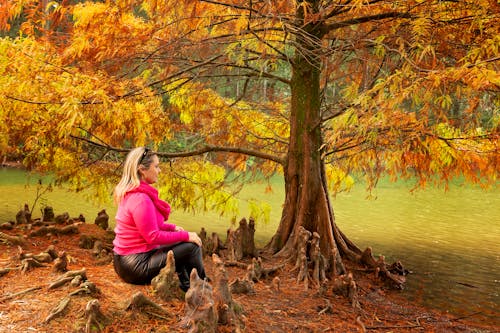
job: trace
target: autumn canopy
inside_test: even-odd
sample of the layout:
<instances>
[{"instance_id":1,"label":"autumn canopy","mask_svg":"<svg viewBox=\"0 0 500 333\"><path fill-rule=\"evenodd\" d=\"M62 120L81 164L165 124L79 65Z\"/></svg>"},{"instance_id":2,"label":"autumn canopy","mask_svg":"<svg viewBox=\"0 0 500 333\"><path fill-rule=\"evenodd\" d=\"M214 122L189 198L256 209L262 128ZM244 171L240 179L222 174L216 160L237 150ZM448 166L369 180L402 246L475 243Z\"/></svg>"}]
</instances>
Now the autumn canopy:
<instances>
[{"instance_id":1,"label":"autumn canopy","mask_svg":"<svg viewBox=\"0 0 500 333\"><path fill-rule=\"evenodd\" d=\"M359 1L290 1L226 0L63 1L1 0L0 9L0 121L0 152L7 157L21 157L27 167L40 171L49 171L77 190L91 186L104 197L116 181L123 155L130 147L148 145L169 161L169 167L163 169L162 191L175 207L189 209L214 209L236 215L235 182L279 173L284 176L286 195L280 224L267 249L275 253L292 254L299 226L321 235L320 248L331 267L343 271L343 259L360 260L364 254L337 228L329 194L352 185L354 175L364 177L370 189L381 176L417 179L418 186L431 182L444 184L456 175L485 186L497 181L500 162L499 148L500 96L500 5L495 0L440 1Z\"/></svg>"}]
</instances>

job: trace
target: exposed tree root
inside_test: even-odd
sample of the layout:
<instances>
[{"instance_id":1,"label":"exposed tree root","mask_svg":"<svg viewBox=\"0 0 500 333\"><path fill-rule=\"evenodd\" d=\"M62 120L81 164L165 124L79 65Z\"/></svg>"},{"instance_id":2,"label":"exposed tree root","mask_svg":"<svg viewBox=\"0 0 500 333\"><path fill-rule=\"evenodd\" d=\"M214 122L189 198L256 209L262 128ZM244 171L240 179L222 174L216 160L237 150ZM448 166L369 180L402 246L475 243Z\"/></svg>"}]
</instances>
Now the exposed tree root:
<instances>
[{"instance_id":1,"label":"exposed tree root","mask_svg":"<svg viewBox=\"0 0 500 333\"><path fill-rule=\"evenodd\" d=\"M49 221L54 221L55 216L53 208L50 206L45 206L43 210L42 219L42 221L46 222Z\"/></svg>"},{"instance_id":2,"label":"exposed tree root","mask_svg":"<svg viewBox=\"0 0 500 333\"><path fill-rule=\"evenodd\" d=\"M190 288L185 295L186 305L185 315L181 322L181 327L187 328L189 333L200 332L216 332L218 320L217 311L215 307L213 292L212 288L208 282L199 278L196 269L192 269L190 276Z\"/></svg>"},{"instance_id":3,"label":"exposed tree root","mask_svg":"<svg viewBox=\"0 0 500 333\"><path fill-rule=\"evenodd\" d=\"M110 319L102 313L98 300L94 299L87 303L85 310L86 323L85 328L85 333L97 332L101 332L102 329Z\"/></svg>"},{"instance_id":4,"label":"exposed tree root","mask_svg":"<svg viewBox=\"0 0 500 333\"><path fill-rule=\"evenodd\" d=\"M110 230L109 240L107 236L105 239L100 239L93 235L84 234L80 235L79 243L79 247L86 249L91 249L93 254L97 259L96 265L106 265L112 262L112 250L113 246L112 244L113 234Z\"/></svg>"},{"instance_id":5,"label":"exposed tree root","mask_svg":"<svg viewBox=\"0 0 500 333\"><path fill-rule=\"evenodd\" d=\"M21 261L21 272L24 273L25 273L33 269L34 268L41 267L45 267L45 265L37 261L36 259L32 258L26 258Z\"/></svg>"},{"instance_id":6,"label":"exposed tree root","mask_svg":"<svg viewBox=\"0 0 500 333\"><path fill-rule=\"evenodd\" d=\"M172 298L176 298L180 297L180 290L178 286L178 282L177 276L175 270L175 262L174 255L173 251L168 251L167 255L166 266L160 270L158 275L152 279L151 284L156 293L162 300L167 301L171 300Z\"/></svg>"},{"instance_id":7,"label":"exposed tree root","mask_svg":"<svg viewBox=\"0 0 500 333\"><path fill-rule=\"evenodd\" d=\"M247 266L247 274L246 278L251 281L256 282L264 278L267 278L272 275L279 270L285 267L285 263L274 266L268 267L263 267L262 257L252 258L252 263Z\"/></svg>"},{"instance_id":8,"label":"exposed tree root","mask_svg":"<svg viewBox=\"0 0 500 333\"><path fill-rule=\"evenodd\" d=\"M228 276L223 261L218 256L214 254L211 259L215 265L214 295L215 305L218 317L218 323L225 325L230 325L234 328L233 331L237 331L241 330L241 322L237 315L241 310L241 306L233 300L228 283Z\"/></svg>"},{"instance_id":9,"label":"exposed tree root","mask_svg":"<svg viewBox=\"0 0 500 333\"><path fill-rule=\"evenodd\" d=\"M366 328L363 322L362 321L360 316L359 315L356 319L356 324L359 326L360 330L361 333L366 333Z\"/></svg>"},{"instance_id":10,"label":"exposed tree root","mask_svg":"<svg viewBox=\"0 0 500 333\"><path fill-rule=\"evenodd\" d=\"M9 273L10 271L15 270L19 270L20 268L21 267L17 267L11 268L8 267L0 269L0 277L1 277Z\"/></svg>"},{"instance_id":11,"label":"exposed tree root","mask_svg":"<svg viewBox=\"0 0 500 333\"><path fill-rule=\"evenodd\" d=\"M102 293L100 291L95 284L89 281L82 282L84 283L79 284L79 289L76 290L70 293L69 292L69 296L74 296L83 294L86 295L90 295L94 297L96 297ZM78 275L77 277L74 278L78 278Z\"/></svg>"},{"instance_id":12,"label":"exposed tree root","mask_svg":"<svg viewBox=\"0 0 500 333\"><path fill-rule=\"evenodd\" d=\"M0 224L0 229L6 230L10 230L14 229L14 227L15 223L13 221L10 221Z\"/></svg>"},{"instance_id":13,"label":"exposed tree root","mask_svg":"<svg viewBox=\"0 0 500 333\"><path fill-rule=\"evenodd\" d=\"M53 261L58 257L58 255L53 245L50 245L44 252L40 252L39 254L26 253L23 249L22 247L18 246L19 258L21 260L29 258L32 258L41 263L49 263Z\"/></svg>"},{"instance_id":14,"label":"exposed tree root","mask_svg":"<svg viewBox=\"0 0 500 333\"><path fill-rule=\"evenodd\" d=\"M11 236L5 233L1 232L0 233L0 243L2 243L8 245L18 245L24 247L26 246L26 241L24 237L20 236Z\"/></svg>"},{"instance_id":15,"label":"exposed tree root","mask_svg":"<svg viewBox=\"0 0 500 333\"><path fill-rule=\"evenodd\" d=\"M80 270L68 271L57 279L57 280L53 282L48 286L48 290L54 289L62 286L66 284L79 277L82 281L86 281L87 280L86 269L84 268Z\"/></svg>"},{"instance_id":16,"label":"exposed tree root","mask_svg":"<svg viewBox=\"0 0 500 333\"><path fill-rule=\"evenodd\" d=\"M97 225L104 230L106 230L108 227L109 216L108 215L105 210L106 209L104 209L99 212L94 222Z\"/></svg>"},{"instance_id":17,"label":"exposed tree root","mask_svg":"<svg viewBox=\"0 0 500 333\"><path fill-rule=\"evenodd\" d=\"M224 261L225 266L232 267L230 266L246 269L248 267L248 263L241 262L237 261Z\"/></svg>"},{"instance_id":18,"label":"exposed tree root","mask_svg":"<svg viewBox=\"0 0 500 333\"><path fill-rule=\"evenodd\" d=\"M357 286L353 278L352 273L341 275L333 279L333 291L335 294L342 295L348 298L353 308L360 308L358 297Z\"/></svg>"},{"instance_id":19,"label":"exposed tree root","mask_svg":"<svg viewBox=\"0 0 500 333\"><path fill-rule=\"evenodd\" d=\"M242 279L237 278L229 285L231 293L236 294L255 294L254 282L246 278Z\"/></svg>"},{"instance_id":20,"label":"exposed tree root","mask_svg":"<svg viewBox=\"0 0 500 333\"><path fill-rule=\"evenodd\" d=\"M11 299L37 290L42 289L42 287L32 287L16 293L0 298L0 303Z\"/></svg>"},{"instance_id":21,"label":"exposed tree root","mask_svg":"<svg viewBox=\"0 0 500 333\"><path fill-rule=\"evenodd\" d=\"M129 311L130 310L139 310L145 313L153 315L161 318L163 317L156 313L149 310L150 307L155 310L162 315L169 317L170 315L164 308L147 297L141 292L138 292L133 295L131 299L127 304L125 310Z\"/></svg>"},{"instance_id":22,"label":"exposed tree root","mask_svg":"<svg viewBox=\"0 0 500 333\"><path fill-rule=\"evenodd\" d=\"M297 283L304 282L304 286L305 290L308 290L309 282L311 278L309 272L309 264L308 259L307 252L309 241L312 235L310 231L307 230L301 226L299 230L297 241L297 253L292 256L289 260L293 262L293 256L295 256L295 266L291 269L291 273L298 270Z\"/></svg>"},{"instance_id":23,"label":"exposed tree root","mask_svg":"<svg viewBox=\"0 0 500 333\"><path fill-rule=\"evenodd\" d=\"M46 234L61 235L74 234L79 233L79 230L77 226L73 225L67 225L67 226L60 228L53 226L43 226L38 229L33 231L30 233L30 237L43 236L48 235Z\"/></svg>"},{"instance_id":24,"label":"exposed tree root","mask_svg":"<svg viewBox=\"0 0 500 333\"><path fill-rule=\"evenodd\" d=\"M326 306L321 309L318 313L320 315L327 313L332 313L333 309L333 307L329 299L325 299L326 303L327 303Z\"/></svg>"},{"instance_id":25,"label":"exposed tree root","mask_svg":"<svg viewBox=\"0 0 500 333\"><path fill-rule=\"evenodd\" d=\"M95 257L99 257L101 255L102 251L106 251L104 249L103 242L100 240L96 240L92 248L92 253Z\"/></svg>"},{"instance_id":26,"label":"exposed tree root","mask_svg":"<svg viewBox=\"0 0 500 333\"><path fill-rule=\"evenodd\" d=\"M65 224L69 222L70 217L68 212L64 212L64 213L58 215L54 217L54 222L57 224Z\"/></svg>"},{"instance_id":27,"label":"exposed tree root","mask_svg":"<svg viewBox=\"0 0 500 333\"><path fill-rule=\"evenodd\" d=\"M99 239L97 237L93 235L83 234L81 235L80 236L79 243L79 247L83 248L84 249L91 249L94 247L94 243Z\"/></svg>"},{"instance_id":28,"label":"exposed tree root","mask_svg":"<svg viewBox=\"0 0 500 333\"><path fill-rule=\"evenodd\" d=\"M384 256L380 256L376 261L372 254L372 250L369 246L363 253L361 257L360 262L365 265L374 270L376 277L380 277L386 280L393 287L399 289L403 289L403 286L406 281L405 275L406 273L400 262L396 263L391 266L395 273L394 274L389 271L388 266L385 262Z\"/></svg>"},{"instance_id":29,"label":"exposed tree root","mask_svg":"<svg viewBox=\"0 0 500 333\"><path fill-rule=\"evenodd\" d=\"M251 217L248 223L246 219L242 218L239 223L238 227L234 233L232 231L228 232L228 249L231 249L229 259L238 261L245 257L256 257L257 253L254 241L255 227L255 222ZM231 258L231 256L234 252L234 258Z\"/></svg>"},{"instance_id":30,"label":"exposed tree root","mask_svg":"<svg viewBox=\"0 0 500 333\"><path fill-rule=\"evenodd\" d=\"M63 273L67 271L67 266L68 262L67 255L65 251L62 251L59 255L54 261L53 270L55 272Z\"/></svg>"},{"instance_id":31,"label":"exposed tree root","mask_svg":"<svg viewBox=\"0 0 500 333\"><path fill-rule=\"evenodd\" d=\"M16 215L16 224L26 224L31 222L31 212L30 212L28 204L25 204L23 209L19 211Z\"/></svg>"},{"instance_id":32,"label":"exposed tree root","mask_svg":"<svg viewBox=\"0 0 500 333\"><path fill-rule=\"evenodd\" d=\"M206 256L210 256L215 253L215 254L219 255L219 251L223 249L225 249L225 247L223 243L217 233L213 232L210 237L211 238L207 237L207 233L205 229L203 228L202 227L199 235L203 245L203 255Z\"/></svg>"},{"instance_id":33,"label":"exposed tree root","mask_svg":"<svg viewBox=\"0 0 500 333\"><path fill-rule=\"evenodd\" d=\"M314 283L318 286L326 279L326 259L322 254L320 248L320 236L317 232L313 232L310 247L309 257L312 263L313 267L312 279Z\"/></svg>"},{"instance_id":34,"label":"exposed tree root","mask_svg":"<svg viewBox=\"0 0 500 333\"><path fill-rule=\"evenodd\" d=\"M75 278L73 277L65 277L57 280L50 284L48 287L49 290L57 288L62 286L70 282Z\"/></svg>"},{"instance_id":35,"label":"exposed tree root","mask_svg":"<svg viewBox=\"0 0 500 333\"><path fill-rule=\"evenodd\" d=\"M303 281L304 283L304 289L307 290L309 285L310 277L308 266L308 261L305 248L300 248L299 251L296 262L296 266L291 270L293 271L297 269L299 270L297 276L296 282L299 283Z\"/></svg>"},{"instance_id":36,"label":"exposed tree root","mask_svg":"<svg viewBox=\"0 0 500 333\"><path fill-rule=\"evenodd\" d=\"M70 298L71 297L67 296L63 298L56 307L52 309L48 316L45 318L44 322L47 323L51 320L58 316L62 314L69 304L70 302Z\"/></svg>"}]
</instances>

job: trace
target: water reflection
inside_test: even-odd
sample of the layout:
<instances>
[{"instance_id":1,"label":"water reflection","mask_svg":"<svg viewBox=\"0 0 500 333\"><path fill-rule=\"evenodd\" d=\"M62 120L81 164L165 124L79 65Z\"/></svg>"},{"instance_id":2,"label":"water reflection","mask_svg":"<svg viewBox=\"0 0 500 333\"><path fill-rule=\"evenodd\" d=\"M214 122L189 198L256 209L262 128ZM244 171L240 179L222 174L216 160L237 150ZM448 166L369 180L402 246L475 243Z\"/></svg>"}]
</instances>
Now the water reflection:
<instances>
[{"instance_id":1,"label":"water reflection","mask_svg":"<svg viewBox=\"0 0 500 333\"><path fill-rule=\"evenodd\" d=\"M361 247L371 245L375 253L384 254L388 260L402 260L405 266L414 273L407 279L407 289L403 294L427 305L466 316L480 311L483 316L476 317L500 325L500 317L498 311L500 307L500 199L498 189L486 192L472 187L454 186L447 192L437 189L430 189L412 194L403 188L392 188L387 186L377 190L377 200L368 201L359 199L362 193L352 193L349 198L340 196L336 200L337 222Z\"/></svg>"}]
</instances>

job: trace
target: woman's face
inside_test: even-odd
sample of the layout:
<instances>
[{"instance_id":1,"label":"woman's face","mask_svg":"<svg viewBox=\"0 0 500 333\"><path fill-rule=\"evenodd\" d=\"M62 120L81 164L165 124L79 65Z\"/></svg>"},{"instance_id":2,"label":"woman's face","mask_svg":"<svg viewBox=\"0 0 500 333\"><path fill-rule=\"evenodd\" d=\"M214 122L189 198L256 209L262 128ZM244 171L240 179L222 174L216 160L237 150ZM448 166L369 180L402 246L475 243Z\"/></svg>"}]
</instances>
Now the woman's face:
<instances>
[{"instance_id":1,"label":"woman's face","mask_svg":"<svg viewBox=\"0 0 500 333\"><path fill-rule=\"evenodd\" d=\"M149 167L149 168L146 169L142 164L139 168L139 172L142 180L149 184L152 184L158 181L158 174L160 173L159 160L158 156L154 155L153 157L152 155L152 162Z\"/></svg>"}]
</instances>

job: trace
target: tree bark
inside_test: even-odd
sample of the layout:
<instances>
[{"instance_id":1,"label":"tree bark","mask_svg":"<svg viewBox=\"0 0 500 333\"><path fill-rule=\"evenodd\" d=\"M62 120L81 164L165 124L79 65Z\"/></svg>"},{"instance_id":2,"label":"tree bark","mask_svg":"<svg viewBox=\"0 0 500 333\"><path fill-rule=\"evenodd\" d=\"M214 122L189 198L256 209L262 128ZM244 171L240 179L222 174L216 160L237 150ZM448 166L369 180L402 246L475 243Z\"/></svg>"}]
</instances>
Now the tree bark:
<instances>
[{"instance_id":1,"label":"tree bark","mask_svg":"<svg viewBox=\"0 0 500 333\"><path fill-rule=\"evenodd\" d=\"M96 331L96 330L101 333L102 329L109 320L109 318L101 311L99 302L96 298L88 302L85 309L85 319L86 317L85 333L90 333Z\"/></svg>"},{"instance_id":2,"label":"tree bark","mask_svg":"<svg viewBox=\"0 0 500 333\"><path fill-rule=\"evenodd\" d=\"M175 261L174 254L171 249L167 254L166 266L162 268L157 276L152 279L151 284L154 289L159 297L164 301L169 301L173 298L178 298L180 295L180 288L178 287L178 283L177 276L175 270Z\"/></svg>"},{"instance_id":3,"label":"tree bark","mask_svg":"<svg viewBox=\"0 0 500 333\"><path fill-rule=\"evenodd\" d=\"M185 296L186 305L185 310L185 316L181 322L181 327L187 328L189 333L203 332L208 333L217 331L218 315L215 306L213 291L212 286L205 281L199 278L196 269L192 269L190 276L190 287Z\"/></svg>"},{"instance_id":4,"label":"tree bark","mask_svg":"<svg viewBox=\"0 0 500 333\"><path fill-rule=\"evenodd\" d=\"M293 60L292 66L293 70L291 81L291 87L290 142L284 169L285 177L285 202L279 227L270 244L272 250L286 256L292 255L298 233L298 228L302 227L311 232L316 232L321 236L319 245L328 263L333 261L333 249L337 246L334 237L334 230L335 224L333 212L330 206L324 173L324 162L321 156L322 138L321 131L320 90L321 59L313 50L317 41L324 36L320 26L308 24L304 28L308 36L297 37L296 43L298 49ZM312 10L317 10L317 1L309 1ZM299 9L297 20L303 21L303 9Z\"/></svg>"},{"instance_id":5,"label":"tree bark","mask_svg":"<svg viewBox=\"0 0 500 333\"><path fill-rule=\"evenodd\" d=\"M329 199L324 160L322 156L323 139L321 122L322 118L320 107L321 103L321 89L320 80L322 64L321 55L317 51L317 46L327 30L321 23L310 23L304 21L304 8L308 8L310 16L319 11L319 1L315 0L299 1L296 19L304 33L296 36L296 50L292 63L291 92L290 133L289 146L284 165L285 199L281 220L276 233L266 248L278 256L288 257L293 262L297 257L299 230L302 227L312 233L316 232L319 236L319 247L330 277L346 273L343 258L359 263L361 262L362 251L341 232L335 222L334 212Z\"/></svg>"}]
</instances>

